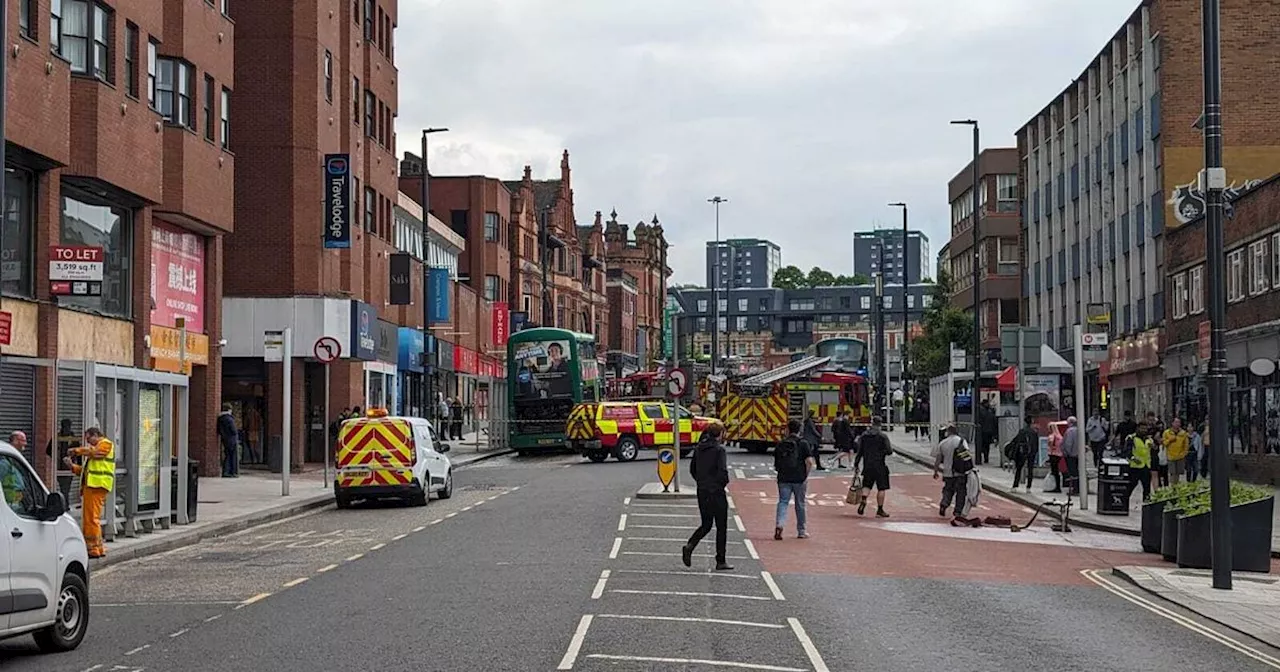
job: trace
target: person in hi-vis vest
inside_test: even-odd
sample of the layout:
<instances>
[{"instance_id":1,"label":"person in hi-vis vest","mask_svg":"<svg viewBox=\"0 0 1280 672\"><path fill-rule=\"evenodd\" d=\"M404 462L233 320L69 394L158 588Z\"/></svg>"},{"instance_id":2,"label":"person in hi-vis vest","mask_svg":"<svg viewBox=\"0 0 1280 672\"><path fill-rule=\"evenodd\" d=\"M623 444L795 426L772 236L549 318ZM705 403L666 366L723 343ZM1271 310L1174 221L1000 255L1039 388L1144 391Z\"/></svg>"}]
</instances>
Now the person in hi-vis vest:
<instances>
[{"instance_id":1,"label":"person in hi-vis vest","mask_svg":"<svg viewBox=\"0 0 1280 672\"><path fill-rule=\"evenodd\" d=\"M89 558L103 558L106 554L102 533L101 522L105 507L113 487L115 466L114 443L104 436L99 428L91 427L85 431L83 446L70 449L71 456L87 458L83 467L72 462L71 457L66 458L66 464L77 474L82 475L82 527Z\"/></svg>"}]
</instances>

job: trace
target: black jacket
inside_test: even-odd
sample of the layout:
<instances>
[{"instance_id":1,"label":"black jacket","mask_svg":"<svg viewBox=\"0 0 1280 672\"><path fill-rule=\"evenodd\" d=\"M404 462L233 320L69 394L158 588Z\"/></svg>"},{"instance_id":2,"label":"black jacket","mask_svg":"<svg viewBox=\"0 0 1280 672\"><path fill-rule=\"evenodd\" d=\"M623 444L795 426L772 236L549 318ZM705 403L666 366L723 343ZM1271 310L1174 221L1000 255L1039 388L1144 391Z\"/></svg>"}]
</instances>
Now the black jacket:
<instances>
[{"instance_id":1,"label":"black jacket","mask_svg":"<svg viewBox=\"0 0 1280 672\"><path fill-rule=\"evenodd\" d=\"M807 481L808 469L806 460L814 456L815 450L809 446L808 442L798 436L790 435L784 437L774 452L774 467L777 474L777 483L801 483ZM789 448L794 450L794 458L788 459L791 454Z\"/></svg>"},{"instance_id":2,"label":"black jacket","mask_svg":"<svg viewBox=\"0 0 1280 672\"><path fill-rule=\"evenodd\" d=\"M223 412L218 416L217 423L217 432L223 446L230 449L235 448L238 444L238 433L232 413Z\"/></svg>"},{"instance_id":3,"label":"black jacket","mask_svg":"<svg viewBox=\"0 0 1280 672\"><path fill-rule=\"evenodd\" d=\"M856 460L864 463L867 468L887 468L886 458L894 452L887 437L877 429L872 428L863 433L859 440L859 448Z\"/></svg>"},{"instance_id":4,"label":"black jacket","mask_svg":"<svg viewBox=\"0 0 1280 672\"><path fill-rule=\"evenodd\" d=\"M699 488L724 490L727 486L729 481L726 452L718 440L713 439L704 434L698 443L690 463L690 472Z\"/></svg>"},{"instance_id":5,"label":"black jacket","mask_svg":"<svg viewBox=\"0 0 1280 672\"><path fill-rule=\"evenodd\" d=\"M833 424L833 439L837 450L852 450L854 439L853 429L851 424L846 417L845 419L837 419Z\"/></svg>"}]
</instances>

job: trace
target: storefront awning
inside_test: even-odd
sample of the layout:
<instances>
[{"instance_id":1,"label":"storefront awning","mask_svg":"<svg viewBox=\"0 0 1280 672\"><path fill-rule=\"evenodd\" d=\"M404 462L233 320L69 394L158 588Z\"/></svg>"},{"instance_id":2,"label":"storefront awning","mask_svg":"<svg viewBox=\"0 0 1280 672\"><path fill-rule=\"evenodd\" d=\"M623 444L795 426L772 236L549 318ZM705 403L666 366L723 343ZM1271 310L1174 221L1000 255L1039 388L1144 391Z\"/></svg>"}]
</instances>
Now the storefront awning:
<instances>
[{"instance_id":1,"label":"storefront awning","mask_svg":"<svg viewBox=\"0 0 1280 672\"><path fill-rule=\"evenodd\" d=\"M1035 373L1048 374L1072 374L1074 370L1074 366L1046 344L1041 344L1040 364Z\"/></svg>"},{"instance_id":2,"label":"storefront awning","mask_svg":"<svg viewBox=\"0 0 1280 672\"><path fill-rule=\"evenodd\" d=\"M1017 388L1018 373L1016 367L1010 365L996 377L997 389L1001 392L1014 392Z\"/></svg>"}]
</instances>

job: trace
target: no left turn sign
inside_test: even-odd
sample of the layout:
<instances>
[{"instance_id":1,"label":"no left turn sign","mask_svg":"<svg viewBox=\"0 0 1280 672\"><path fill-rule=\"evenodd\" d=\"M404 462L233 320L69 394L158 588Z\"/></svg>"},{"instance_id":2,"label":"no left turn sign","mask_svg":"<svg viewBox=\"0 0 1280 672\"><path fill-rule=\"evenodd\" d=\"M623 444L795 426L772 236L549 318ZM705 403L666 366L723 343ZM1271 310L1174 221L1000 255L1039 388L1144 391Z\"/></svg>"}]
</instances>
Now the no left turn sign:
<instances>
[{"instance_id":1,"label":"no left turn sign","mask_svg":"<svg viewBox=\"0 0 1280 672\"><path fill-rule=\"evenodd\" d=\"M313 353L318 361L322 363L327 364L341 357L342 352L341 343L335 338L328 335L318 338L313 348Z\"/></svg>"},{"instance_id":2,"label":"no left turn sign","mask_svg":"<svg viewBox=\"0 0 1280 672\"><path fill-rule=\"evenodd\" d=\"M685 370L681 368L676 368L668 373L668 392L673 397L678 397L683 395L687 387L688 378Z\"/></svg>"}]
</instances>

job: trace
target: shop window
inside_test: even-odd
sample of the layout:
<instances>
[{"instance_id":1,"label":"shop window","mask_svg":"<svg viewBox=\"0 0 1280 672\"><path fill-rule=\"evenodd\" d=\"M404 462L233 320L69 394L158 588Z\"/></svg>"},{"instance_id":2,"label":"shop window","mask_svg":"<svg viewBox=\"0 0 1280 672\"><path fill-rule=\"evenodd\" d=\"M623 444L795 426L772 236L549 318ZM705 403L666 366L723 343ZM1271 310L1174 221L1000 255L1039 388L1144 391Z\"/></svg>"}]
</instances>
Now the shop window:
<instances>
[{"instance_id":1,"label":"shop window","mask_svg":"<svg viewBox=\"0 0 1280 672\"><path fill-rule=\"evenodd\" d=\"M76 307L109 316L128 318L132 316L133 225L131 210L76 190L63 184L62 212L60 244L99 247L103 248L104 268L101 296L61 296L58 305Z\"/></svg>"},{"instance_id":2,"label":"shop window","mask_svg":"<svg viewBox=\"0 0 1280 672\"><path fill-rule=\"evenodd\" d=\"M33 240L35 175L22 169L10 168L5 174L5 209L2 263L0 267L1 288L4 295L26 297L33 296Z\"/></svg>"}]
</instances>

